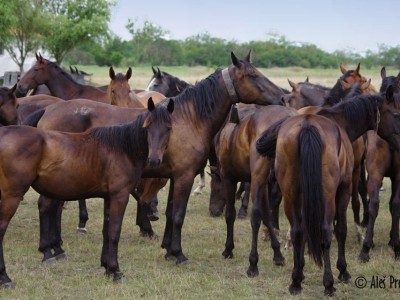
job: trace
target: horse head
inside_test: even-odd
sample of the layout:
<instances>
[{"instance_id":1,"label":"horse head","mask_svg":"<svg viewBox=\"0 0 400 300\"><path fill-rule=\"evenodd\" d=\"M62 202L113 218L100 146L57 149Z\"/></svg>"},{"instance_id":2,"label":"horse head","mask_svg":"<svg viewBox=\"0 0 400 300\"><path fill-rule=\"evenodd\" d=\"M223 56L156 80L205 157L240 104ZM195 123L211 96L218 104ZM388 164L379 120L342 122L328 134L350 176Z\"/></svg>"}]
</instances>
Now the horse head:
<instances>
[{"instance_id":1,"label":"horse head","mask_svg":"<svg viewBox=\"0 0 400 300\"><path fill-rule=\"evenodd\" d=\"M149 112L144 122L143 127L147 129L147 138L149 151L147 163L152 168L157 167L161 165L164 153L167 148L172 127L172 120L171 115L174 109L174 103L173 99L169 99L166 106L161 103L156 106L153 101L151 97L148 100L148 110Z\"/></svg>"}]
</instances>

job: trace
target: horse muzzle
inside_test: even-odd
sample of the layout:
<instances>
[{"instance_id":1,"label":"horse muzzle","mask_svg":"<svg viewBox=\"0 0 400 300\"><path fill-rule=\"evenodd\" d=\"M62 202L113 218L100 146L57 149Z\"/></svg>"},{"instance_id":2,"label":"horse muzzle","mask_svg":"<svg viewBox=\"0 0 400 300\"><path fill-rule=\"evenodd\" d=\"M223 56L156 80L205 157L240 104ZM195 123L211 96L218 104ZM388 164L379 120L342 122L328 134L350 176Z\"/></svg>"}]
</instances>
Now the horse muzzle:
<instances>
[{"instance_id":1,"label":"horse muzzle","mask_svg":"<svg viewBox=\"0 0 400 300\"><path fill-rule=\"evenodd\" d=\"M160 166L161 164L161 159L157 158L153 158L149 157L147 160L147 165L152 168L155 168Z\"/></svg>"}]
</instances>

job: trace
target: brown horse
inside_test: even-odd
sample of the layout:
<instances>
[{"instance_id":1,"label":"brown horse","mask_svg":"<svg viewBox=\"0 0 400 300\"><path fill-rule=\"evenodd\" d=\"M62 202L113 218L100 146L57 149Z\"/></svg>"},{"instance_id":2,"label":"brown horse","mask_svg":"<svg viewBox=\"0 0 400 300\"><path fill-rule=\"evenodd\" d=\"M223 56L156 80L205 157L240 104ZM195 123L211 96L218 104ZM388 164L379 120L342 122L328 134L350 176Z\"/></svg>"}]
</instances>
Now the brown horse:
<instances>
[{"instance_id":1,"label":"brown horse","mask_svg":"<svg viewBox=\"0 0 400 300\"><path fill-rule=\"evenodd\" d=\"M374 244L373 239L375 221L377 217L379 209L379 191L384 177L389 177L391 181L391 187L390 210L392 217L389 246L391 246L394 252L394 256L396 260L400 259L399 223L400 213L400 154L392 148L386 141L382 139L373 131L369 131L367 135L366 162L366 167L368 175L367 183L369 199L369 217L366 235L358 258L363 262L367 262L370 258L369 253ZM396 76L387 76L385 67L382 67L381 72L382 82L380 92L385 92L389 86L392 86L397 96L400 91L400 73ZM399 99L396 103L400 107Z\"/></svg>"},{"instance_id":2,"label":"brown horse","mask_svg":"<svg viewBox=\"0 0 400 300\"><path fill-rule=\"evenodd\" d=\"M215 205L219 207L226 204L226 208L225 215L227 227L227 237L223 254L224 258L229 258L233 257L234 241L233 233L236 214L235 207L235 192L238 181L250 182L250 195L253 202L252 227L254 230L252 253L249 259L251 264L248 271L249 276L254 276L258 275L257 263L258 259L257 247L258 227L257 231L254 225L262 221L267 227L269 231L271 239L271 246L274 252L273 260L275 264L280 265L284 264L284 259L280 251L280 245L273 230L272 219L269 206L257 210L253 207L258 207L260 203L256 200L260 197L266 197L267 181L270 175L258 167L264 165L269 158L262 156L255 149L256 141L267 128L276 122L298 114L295 109L274 105L256 108L252 107L239 109L240 122L236 123L228 122L215 137L215 149L219 163L218 174L214 174L212 178L212 191L210 197L210 211L215 210ZM262 201L261 203L269 203L269 201ZM256 215L255 212L262 212Z\"/></svg>"},{"instance_id":3,"label":"brown horse","mask_svg":"<svg viewBox=\"0 0 400 300\"><path fill-rule=\"evenodd\" d=\"M109 125L115 125L120 124L134 120L140 115L148 110L144 108L128 108L116 106L85 99L75 99L51 105L31 115L24 123L24 125L34 126L42 129L76 133L83 132L91 128ZM166 184L166 180L154 179L148 178L141 181L139 189L141 190L140 194L144 193L144 197L149 198L156 197L157 192ZM140 215L138 224L141 234L146 236L155 237L154 233L147 217L147 209L140 207L144 204L138 203L139 207L144 209L144 216ZM88 220L88 213L86 207L85 200L80 200L79 205L79 223L77 229L78 232L86 233L87 229L85 227Z\"/></svg>"},{"instance_id":4,"label":"brown horse","mask_svg":"<svg viewBox=\"0 0 400 300\"><path fill-rule=\"evenodd\" d=\"M85 197L104 197L103 245L100 264L105 268L107 275L112 276L114 280L119 280L123 275L119 268L118 259L118 244L120 236L122 221L129 196L134 190L147 163L150 170L162 162L162 153L167 145L171 130L171 115L174 106L171 100L167 106L156 106L149 100L149 113L140 116L133 122L117 126L95 128L84 133L66 133L51 131L25 126L9 126L0 128L0 188L1 192L0 211L0 285L10 287L12 283L6 272L3 251L3 238L9 223L28 189L31 185L37 192L50 198L39 206L41 235L39 248L44 254L44 260L53 257L50 249L54 247L59 250L53 255L60 255L64 253L61 247L61 237L56 237L56 229L55 214L60 202L50 199L73 200Z\"/></svg>"},{"instance_id":5,"label":"brown horse","mask_svg":"<svg viewBox=\"0 0 400 300\"><path fill-rule=\"evenodd\" d=\"M282 123L278 131L275 149L271 145L270 132L266 132L258 142L257 149L261 154L268 154L266 149L274 149L275 155L275 173L283 196L285 213L290 223L293 248L294 267L292 274L292 282L289 288L291 295L301 292L301 283L304 278L303 270L305 241L307 241L310 255L320 267L324 261L324 270L323 283L325 287L325 294L332 295L335 291L330 262L330 248L332 237L331 229L335 222L334 229L338 243L338 254L337 267L340 271L339 280L346 282L350 280L345 257L345 243L347 232L346 213L351 194L352 172L354 160L351 142L358 138L368 130L374 129L397 149L400 149L400 144L397 135L399 125L395 121L388 105L393 102L393 88L385 96L379 95L358 96L350 101L346 101L330 108L323 108L316 114L307 114L295 116Z\"/></svg>"},{"instance_id":6,"label":"brown horse","mask_svg":"<svg viewBox=\"0 0 400 300\"><path fill-rule=\"evenodd\" d=\"M173 98L175 102L175 109L172 118L172 130L170 139L164 156L162 165L156 170L145 170L144 176L151 177L163 177L170 178L170 186L166 214L167 220L162 245L167 251L166 258L176 258L177 263L184 263L187 259L182 250L181 241L182 228L185 216L187 204L195 176L205 167L208 157L213 138L221 127L229 113L232 103L238 102L264 104L279 104L283 93L281 89L270 81L258 70L251 63L251 51L244 60L240 60L231 52L231 59L233 64L222 70L218 69L212 74Z\"/></svg>"},{"instance_id":7,"label":"brown horse","mask_svg":"<svg viewBox=\"0 0 400 300\"><path fill-rule=\"evenodd\" d=\"M15 84L10 90L8 87L1 87L0 90L0 126L15 125L18 123L18 118L17 109L18 103L17 99L14 94L16 88Z\"/></svg>"}]
</instances>

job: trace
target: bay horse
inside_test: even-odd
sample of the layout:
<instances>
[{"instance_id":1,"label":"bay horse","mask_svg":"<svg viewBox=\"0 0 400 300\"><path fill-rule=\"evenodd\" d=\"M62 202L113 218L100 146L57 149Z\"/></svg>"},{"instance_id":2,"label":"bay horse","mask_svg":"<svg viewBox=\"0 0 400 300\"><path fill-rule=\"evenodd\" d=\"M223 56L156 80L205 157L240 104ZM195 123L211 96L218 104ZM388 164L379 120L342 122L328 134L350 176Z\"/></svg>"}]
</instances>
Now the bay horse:
<instances>
[{"instance_id":1,"label":"bay horse","mask_svg":"<svg viewBox=\"0 0 400 300\"><path fill-rule=\"evenodd\" d=\"M212 178L212 191L210 197L210 211L215 210L215 206L219 206L226 205L225 215L227 227L227 235L223 257L228 258L233 257L234 241L234 223L236 215L235 206L235 194L237 183L240 181L250 183L250 194L253 204L253 208L260 204L255 200L259 197L267 197L266 191L268 187L267 182L269 174L261 171L259 166L265 164L266 157L260 155L256 150L255 146L257 140L266 129L277 121L285 119L298 114L295 109L276 105L267 106L256 108L255 107L238 109L239 113L242 117L239 123L226 122L226 124L216 136L214 141L216 154L219 162L219 167L217 173ZM255 222L259 223L262 221L267 226L271 239L271 246L274 252L273 260L276 265L284 265L284 259L280 251L280 245L274 232L273 227L280 227L276 224L272 225L272 218L269 205L260 210L261 214L252 215L251 223L253 228ZM252 265L248 271L249 276L254 276L258 275L257 263L252 260L258 260L258 255L256 252L257 237L253 237L253 252L250 260ZM269 199L260 203L269 203ZM258 236L258 230L253 232ZM241 114L240 110L245 110Z\"/></svg>"},{"instance_id":2,"label":"bay horse","mask_svg":"<svg viewBox=\"0 0 400 300\"><path fill-rule=\"evenodd\" d=\"M10 221L28 189L32 187L39 193L48 197L47 201L40 203L40 243L39 250L44 253L44 260L53 257L51 250L55 245L58 252L53 255L62 255L61 236L56 237L56 212L60 202L52 199L73 200L85 197L100 197L104 199L103 245L101 256L101 264L105 269L105 273L116 281L120 280L123 276L118 263L118 245L123 217L129 197L140 179L144 167L152 169L160 164L171 133L171 114L173 110L173 100L169 100L168 106L156 106L149 100L149 112L138 117L136 121L121 125L95 128L84 133L66 133L25 126L9 126L0 128L0 188L1 192L0 215L0 286L11 287L12 283L6 272L3 250L3 239Z\"/></svg>"},{"instance_id":3,"label":"bay horse","mask_svg":"<svg viewBox=\"0 0 400 300\"><path fill-rule=\"evenodd\" d=\"M365 237L359 256L360 261L365 262L369 261L370 257L369 253L374 244L373 239L375 222L379 211L379 191L384 177L389 177L391 181L391 196L389 204L392 220L389 245L394 250L394 256L396 260L400 259L399 223L400 213L399 215L400 197L400 157L399 153L373 131L369 131L367 135L366 160L366 167L368 174L367 184L369 199L369 220ZM385 92L389 86L394 88L396 104L400 108L399 96L400 88L400 73L396 76L387 76L385 67L381 68L381 76L382 82L380 92Z\"/></svg>"},{"instance_id":4,"label":"bay horse","mask_svg":"<svg viewBox=\"0 0 400 300\"><path fill-rule=\"evenodd\" d=\"M289 84L292 88L292 91L284 96L282 100L286 106L296 108L294 109L299 109L306 106L315 106L322 105L324 98L327 97L331 90L331 88L316 84L311 83L308 81L303 82L295 83L289 80L288 79Z\"/></svg>"},{"instance_id":5,"label":"bay horse","mask_svg":"<svg viewBox=\"0 0 400 300\"><path fill-rule=\"evenodd\" d=\"M302 114L289 118L279 126L276 139L270 132L266 131L257 143L257 150L263 155L275 155L275 172L284 200L284 210L291 227L291 236L293 244L293 254L294 266L292 274L292 282L289 288L291 294L301 293L301 284L303 280L304 254L305 242L307 241L309 252L313 260L320 266L324 265L324 271L323 282L326 295L333 295L335 291L330 261L330 248L332 237L331 227L333 226L338 244L338 254L337 267L340 271L339 280L348 283L351 277L348 271L345 256L345 242L347 234L346 213L351 194L352 174L354 160L351 142L358 138L368 130L377 130L378 134L391 143L396 149L400 149L400 144L397 135L400 124L396 124L390 106L393 101L393 88L385 94L359 96L329 108L323 108L316 114ZM270 143L277 145L275 150Z\"/></svg>"},{"instance_id":6,"label":"bay horse","mask_svg":"<svg viewBox=\"0 0 400 300\"><path fill-rule=\"evenodd\" d=\"M161 71L157 66L157 71L153 66L152 68L153 74L145 91L151 91L160 93L168 97L173 97L178 95L184 90L193 85L183 80L164 71ZM200 179L198 185L196 189L194 189L193 194L198 195L196 194L201 194L205 186L205 173L203 169L200 174Z\"/></svg>"},{"instance_id":7,"label":"bay horse","mask_svg":"<svg viewBox=\"0 0 400 300\"><path fill-rule=\"evenodd\" d=\"M53 130L76 133L83 132L96 127L120 124L134 120L147 111L145 108L131 108L121 107L104 103L101 103L86 99L75 99L51 105L44 108L31 115L23 124L36 127L47 130ZM157 179L147 178L140 181L139 190L140 188L140 198L146 203L150 203L150 199L156 200L156 194L166 183L166 179ZM151 213L146 206L145 208L142 200L138 204L138 213L137 224L140 228L140 232L142 236L156 237L147 216L154 217L156 210L154 207ZM89 219L85 199L79 200L79 222L77 228L77 232L82 233L87 233L86 224ZM139 194L134 196L138 200ZM142 210L144 215L142 217Z\"/></svg>"},{"instance_id":8,"label":"bay horse","mask_svg":"<svg viewBox=\"0 0 400 300\"><path fill-rule=\"evenodd\" d=\"M164 153L163 162L159 168L152 170L145 169L143 176L150 177L163 177L170 178L170 186L166 211L166 224L162 244L162 248L166 249L166 258L175 258L177 264L185 263L187 259L182 250L181 238L186 209L195 176L205 167L209 154L212 140L223 124L229 113L232 104L237 102L262 104L279 104L283 91L269 80L256 68L251 64L251 50L242 61L231 51L231 58L232 64L223 70L218 69L212 74L190 87L174 98L175 108L172 118L172 130L167 149Z\"/></svg>"}]
</instances>

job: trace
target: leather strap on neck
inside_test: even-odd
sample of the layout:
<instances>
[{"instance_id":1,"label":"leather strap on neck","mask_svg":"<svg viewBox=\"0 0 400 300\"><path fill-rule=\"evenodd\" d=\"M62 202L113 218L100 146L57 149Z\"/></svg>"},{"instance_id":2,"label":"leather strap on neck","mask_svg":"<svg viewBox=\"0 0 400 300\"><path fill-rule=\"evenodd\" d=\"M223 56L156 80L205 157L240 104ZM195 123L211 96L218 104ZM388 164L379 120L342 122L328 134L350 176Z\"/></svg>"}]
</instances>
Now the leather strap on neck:
<instances>
[{"instance_id":1,"label":"leather strap on neck","mask_svg":"<svg viewBox=\"0 0 400 300\"><path fill-rule=\"evenodd\" d=\"M226 68L222 70L222 75L225 85L230 96L234 104L235 103L239 102L239 99L232 81L230 77L228 68Z\"/></svg>"}]
</instances>

